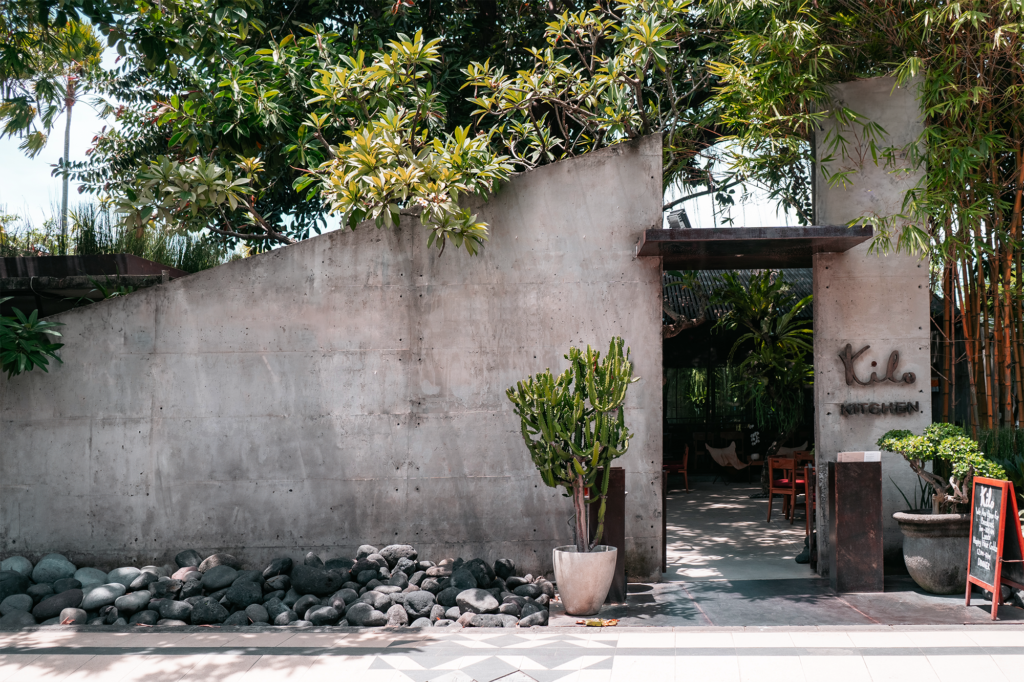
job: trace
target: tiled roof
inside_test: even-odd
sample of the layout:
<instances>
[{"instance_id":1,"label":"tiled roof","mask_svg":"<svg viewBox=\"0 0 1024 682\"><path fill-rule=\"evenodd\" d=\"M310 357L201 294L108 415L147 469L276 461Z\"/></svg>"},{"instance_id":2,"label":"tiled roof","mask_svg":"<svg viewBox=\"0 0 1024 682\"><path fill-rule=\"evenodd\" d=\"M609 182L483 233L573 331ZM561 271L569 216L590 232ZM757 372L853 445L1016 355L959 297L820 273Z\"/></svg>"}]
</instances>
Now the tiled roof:
<instances>
[{"instance_id":1,"label":"tiled roof","mask_svg":"<svg viewBox=\"0 0 1024 682\"><path fill-rule=\"evenodd\" d=\"M722 274L731 271L719 270L695 271L700 291L694 291L689 288L672 284L681 280L667 271L663 275L663 288L665 300L673 311L689 319L699 318L710 293L714 292L722 286ZM812 294L812 284L813 280L811 268L781 270L797 301ZM711 322L715 321L727 310L727 306L710 304L707 320ZM805 306L796 317L800 319L809 319L813 317L812 305ZM743 283L748 282L750 277L757 270L736 270ZM672 322L667 315L662 316L666 325Z\"/></svg>"}]
</instances>

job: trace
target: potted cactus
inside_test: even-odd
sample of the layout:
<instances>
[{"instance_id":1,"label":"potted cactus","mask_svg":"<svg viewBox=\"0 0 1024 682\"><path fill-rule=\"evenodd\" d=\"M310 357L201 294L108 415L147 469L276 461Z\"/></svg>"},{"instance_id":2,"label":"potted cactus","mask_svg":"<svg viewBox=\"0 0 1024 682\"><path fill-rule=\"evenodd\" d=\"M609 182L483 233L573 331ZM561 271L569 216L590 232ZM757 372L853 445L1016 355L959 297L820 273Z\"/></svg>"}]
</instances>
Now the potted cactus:
<instances>
[{"instance_id":1,"label":"potted cactus","mask_svg":"<svg viewBox=\"0 0 1024 682\"><path fill-rule=\"evenodd\" d=\"M597 613L605 599L614 576L617 548L602 545L606 501L612 462L627 451L631 434L625 426L623 406L628 385L638 380L632 377L633 367L621 337L614 337L605 357L588 346L585 352L573 347L565 357L570 366L556 378L549 370L519 382L506 392L521 420L522 436L544 483L551 487L562 487L574 503L574 544L555 548L552 556L556 581L564 608L569 615L591 615ZM591 543L588 508L592 504L598 504L597 525Z\"/></svg>"},{"instance_id":2,"label":"potted cactus","mask_svg":"<svg viewBox=\"0 0 1024 682\"><path fill-rule=\"evenodd\" d=\"M879 448L902 455L925 484L931 487L931 508L911 509L893 514L904 536L903 553L908 572L921 588L935 594L963 594L966 585L970 523L969 505L974 475L1007 480L1002 467L986 459L975 442L958 426L937 423L929 426L921 437L904 430L891 430L876 441ZM947 480L936 471L940 468L949 468L951 474ZM925 465L932 462L931 471Z\"/></svg>"}]
</instances>

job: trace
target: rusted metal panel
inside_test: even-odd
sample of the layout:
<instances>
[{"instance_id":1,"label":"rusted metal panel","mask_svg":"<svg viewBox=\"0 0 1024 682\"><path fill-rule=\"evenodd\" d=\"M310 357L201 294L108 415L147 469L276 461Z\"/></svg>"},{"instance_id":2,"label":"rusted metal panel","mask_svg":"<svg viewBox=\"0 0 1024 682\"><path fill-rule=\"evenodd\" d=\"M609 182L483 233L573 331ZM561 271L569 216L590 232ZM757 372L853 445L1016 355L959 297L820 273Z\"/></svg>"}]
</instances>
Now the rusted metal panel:
<instances>
[{"instance_id":1,"label":"rusted metal panel","mask_svg":"<svg viewBox=\"0 0 1024 682\"><path fill-rule=\"evenodd\" d=\"M125 254L110 254L112 255L10 257L0 258L0 279L48 277L54 278L151 275L160 276L163 271L167 271L170 279L186 276L187 272L133 255Z\"/></svg>"},{"instance_id":2,"label":"rusted metal panel","mask_svg":"<svg viewBox=\"0 0 1024 682\"><path fill-rule=\"evenodd\" d=\"M872 225L845 226L831 226L685 229L653 229L644 231L639 237L635 251L637 257L662 257L664 269L698 270L703 269L778 268L804 268L812 266L812 257L815 253L844 252L872 238L875 232Z\"/></svg>"},{"instance_id":3,"label":"rusted metal panel","mask_svg":"<svg viewBox=\"0 0 1024 682\"><path fill-rule=\"evenodd\" d=\"M837 592L884 592L881 461L858 462L828 462L829 532L831 562L829 571L831 586Z\"/></svg>"},{"instance_id":4,"label":"rusted metal panel","mask_svg":"<svg viewBox=\"0 0 1024 682\"><path fill-rule=\"evenodd\" d=\"M605 603L624 603L626 599L625 550L625 470L620 467L612 467L607 496L603 537L601 544L613 546L618 549L616 561L615 575ZM589 506L590 516L591 542L596 531L598 507L599 502ZM604 474L599 474L599 482Z\"/></svg>"}]
</instances>

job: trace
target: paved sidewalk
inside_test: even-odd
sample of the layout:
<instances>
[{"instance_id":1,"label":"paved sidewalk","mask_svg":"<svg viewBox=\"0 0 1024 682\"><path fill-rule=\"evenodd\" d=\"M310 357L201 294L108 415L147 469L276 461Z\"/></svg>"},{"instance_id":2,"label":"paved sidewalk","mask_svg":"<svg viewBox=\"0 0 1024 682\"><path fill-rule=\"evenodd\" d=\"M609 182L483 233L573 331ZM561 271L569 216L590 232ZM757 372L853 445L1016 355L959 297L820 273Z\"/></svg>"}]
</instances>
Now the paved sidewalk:
<instances>
[{"instance_id":1,"label":"paved sidewalk","mask_svg":"<svg viewBox=\"0 0 1024 682\"><path fill-rule=\"evenodd\" d=\"M498 630L427 631L411 635L407 631L358 630L325 632L190 628L177 632L154 630L118 632L50 629L0 633L0 682L48 680L123 682L185 681L220 682L354 680L361 682L493 682L554 682L769 681L801 682L834 681L962 682L966 680L1013 681L1024 679L1024 627L1014 624L948 627L740 628L540 628L508 631Z\"/></svg>"}]
</instances>

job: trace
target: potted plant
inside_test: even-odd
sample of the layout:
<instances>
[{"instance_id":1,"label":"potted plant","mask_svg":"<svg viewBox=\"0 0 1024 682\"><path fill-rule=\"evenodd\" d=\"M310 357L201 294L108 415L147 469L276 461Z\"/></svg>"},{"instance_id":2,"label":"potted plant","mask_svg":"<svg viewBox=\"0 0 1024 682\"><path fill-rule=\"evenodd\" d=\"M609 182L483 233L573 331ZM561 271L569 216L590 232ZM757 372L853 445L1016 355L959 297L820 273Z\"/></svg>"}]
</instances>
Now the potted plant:
<instances>
[{"instance_id":1,"label":"potted plant","mask_svg":"<svg viewBox=\"0 0 1024 682\"><path fill-rule=\"evenodd\" d=\"M625 426L623 406L628 385L638 380L632 377L633 367L621 337L614 337L605 357L589 347L584 352L572 346L565 357L570 367L556 377L548 370L520 382L506 391L521 422L522 436L545 484L551 487L563 487L573 502L575 544L553 549L554 574L563 606L569 615L592 615L597 613L606 597L614 576L617 548L600 544L603 534L606 500L612 462L627 451L631 434ZM593 542L589 542L589 516L587 507L598 503L597 522Z\"/></svg>"},{"instance_id":2,"label":"potted plant","mask_svg":"<svg viewBox=\"0 0 1024 682\"><path fill-rule=\"evenodd\" d=\"M976 442L957 426L937 423L929 426L921 437L904 430L890 430L878 440L877 445L884 450L901 454L920 478L932 489L932 509L911 509L893 514L904 536L903 552L909 574L922 589L935 594L963 593L966 587L970 526L969 504L974 475L1007 480L1002 467L986 459L981 453ZM947 480L937 472L946 468L951 474ZM926 469L927 462L932 462L931 472Z\"/></svg>"}]
</instances>

